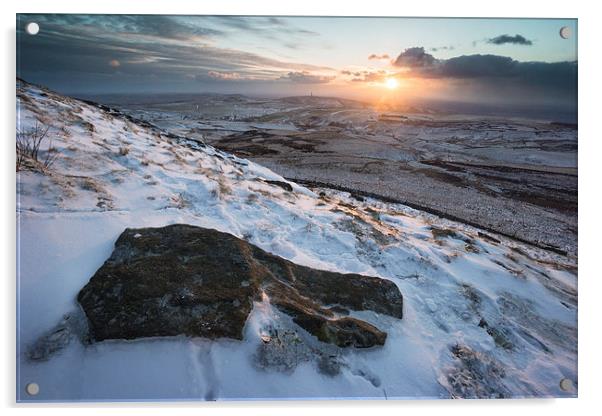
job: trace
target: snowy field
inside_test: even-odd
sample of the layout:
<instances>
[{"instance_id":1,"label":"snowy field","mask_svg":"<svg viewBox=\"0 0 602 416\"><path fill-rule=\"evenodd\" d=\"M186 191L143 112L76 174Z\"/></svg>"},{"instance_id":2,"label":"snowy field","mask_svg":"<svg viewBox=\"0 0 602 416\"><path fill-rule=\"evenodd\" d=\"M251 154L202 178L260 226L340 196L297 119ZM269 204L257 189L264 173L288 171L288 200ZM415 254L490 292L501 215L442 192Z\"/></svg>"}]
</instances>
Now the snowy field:
<instances>
[{"instance_id":1,"label":"snowy field","mask_svg":"<svg viewBox=\"0 0 602 416\"><path fill-rule=\"evenodd\" d=\"M23 401L110 400L220 400L315 398L350 398L573 397L577 395L577 260L525 245L490 232L447 220L397 204L350 197L348 193L325 189L308 189L292 183L292 192L266 181L286 181L266 168L195 141L175 137L86 104L21 82L17 84L18 129L25 132L38 122L50 126L49 139L42 151L57 154L50 169L30 168L17 172L18 270L18 399ZM400 320L370 312L354 313L389 333L383 348L336 350L342 365L339 374L323 372L311 351L322 344L270 306L269 297L257 302L245 326L244 341L192 339L183 337L102 342L86 346L75 340L44 362L29 359L28 350L35 341L77 308L76 295L111 253L116 238L127 227L163 226L176 223L193 224L230 233L284 258L315 268L377 276L394 281L404 296L404 318ZM268 326L297 332L302 339L301 353L283 353L288 365L283 369L257 357L262 335ZM33 399L23 392L29 382L40 384L40 394ZM558 387L563 377L572 380L575 387L567 392Z\"/></svg>"},{"instance_id":2,"label":"snowy field","mask_svg":"<svg viewBox=\"0 0 602 416\"><path fill-rule=\"evenodd\" d=\"M556 113L542 113L535 119L501 116L495 112L489 115L459 114L432 110L428 107L408 107L392 108L343 99L309 96L263 99L235 95L199 94L179 95L155 96L101 96L96 99L117 106L125 113L146 121L176 135L199 140L225 151L251 160L297 182L313 182L325 187L368 193L520 239L541 247L577 256L577 125L555 121Z\"/></svg>"}]
</instances>

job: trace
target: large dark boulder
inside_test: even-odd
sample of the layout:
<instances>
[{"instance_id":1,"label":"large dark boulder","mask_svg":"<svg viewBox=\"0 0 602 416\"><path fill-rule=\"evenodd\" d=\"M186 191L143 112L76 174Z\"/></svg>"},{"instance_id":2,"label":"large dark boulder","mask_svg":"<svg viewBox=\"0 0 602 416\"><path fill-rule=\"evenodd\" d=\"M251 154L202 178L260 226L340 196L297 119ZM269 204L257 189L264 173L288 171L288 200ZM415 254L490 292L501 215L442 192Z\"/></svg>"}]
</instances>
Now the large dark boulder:
<instances>
[{"instance_id":1,"label":"large dark boulder","mask_svg":"<svg viewBox=\"0 0 602 416\"><path fill-rule=\"evenodd\" d=\"M346 309L367 310L402 318L403 297L395 284L383 279L355 274L343 274L304 267L269 253L230 234L188 225L172 225L160 228L126 229L117 240L113 253L80 292L77 298L88 318L91 340L98 341L109 339L132 339L144 337L182 335L215 338L224 337L242 339L244 325L255 300L261 300L265 295L275 307L290 315L295 323L322 341L340 346L368 347L384 344L387 334L367 322L337 313Z\"/></svg>"}]
</instances>

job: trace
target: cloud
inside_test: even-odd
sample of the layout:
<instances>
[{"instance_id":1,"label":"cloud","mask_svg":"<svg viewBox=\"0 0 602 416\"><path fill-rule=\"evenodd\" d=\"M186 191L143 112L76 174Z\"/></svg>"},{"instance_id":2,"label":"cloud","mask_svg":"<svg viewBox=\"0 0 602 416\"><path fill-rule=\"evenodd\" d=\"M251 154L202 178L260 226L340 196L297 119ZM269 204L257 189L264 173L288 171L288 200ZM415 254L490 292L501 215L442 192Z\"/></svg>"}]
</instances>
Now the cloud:
<instances>
[{"instance_id":1,"label":"cloud","mask_svg":"<svg viewBox=\"0 0 602 416\"><path fill-rule=\"evenodd\" d=\"M318 33L310 30L299 28L293 25L281 18L275 17L270 17L250 16L246 17L242 16L207 16L207 18L218 23L222 27L237 31L241 31L256 34L270 39L274 39L280 35L290 36L291 35L318 36Z\"/></svg>"},{"instance_id":2,"label":"cloud","mask_svg":"<svg viewBox=\"0 0 602 416\"><path fill-rule=\"evenodd\" d=\"M429 78L444 78L467 79L490 78L505 78L520 81L528 81L535 84L554 86L555 85L561 86L567 82L571 83L576 79L577 61L568 61L551 63L545 62L521 62L508 57L490 54L480 55L482 54L464 55L448 59L437 59L432 55L424 52L424 48L410 48L402 52L394 62L395 66L406 68L408 74Z\"/></svg>"},{"instance_id":3,"label":"cloud","mask_svg":"<svg viewBox=\"0 0 602 416\"><path fill-rule=\"evenodd\" d=\"M457 82L472 89L498 94L502 97L511 95L520 96L527 98L529 94L534 94L541 98L548 98L562 96L573 100L576 95L577 83L577 61L547 62L521 62L508 57L489 54L485 55L477 54L460 56L448 59L438 59L425 52L423 48L410 48L402 52L395 61L393 65L404 68L403 76L437 79L445 79Z\"/></svg>"},{"instance_id":4,"label":"cloud","mask_svg":"<svg viewBox=\"0 0 602 416\"><path fill-rule=\"evenodd\" d=\"M487 40L487 43L491 44L500 45L507 44L524 45L529 46L533 44L533 42L527 39L521 35L517 34L513 36L506 34L504 34Z\"/></svg>"},{"instance_id":5,"label":"cloud","mask_svg":"<svg viewBox=\"0 0 602 416\"><path fill-rule=\"evenodd\" d=\"M431 55L425 52L425 49L422 47L413 47L405 50L399 55L393 63L394 66L410 68L429 67L435 63L435 58Z\"/></svg>"},{"instance_id":6,"label":"cloud","mask_svg":"<svg viewBox=\"0 0 602 416\"><path fill-rule=\"evenodd\" d=\"M44 14L40 15L34 15L37 22L42 22L51 33L56 30L64 29L68 27L78 27L80 35L84 36L94 31L109 33L117 33L134 35L139 34L166 39L188 39L192 37L210 37L222 35L222 31L208 26L202 21L188 19L182 16L154 15L90 15L64 14L60 15Z\"/></svg>"},{"instance_id":7,"label":"cloud","mask_svg":"<svg viewBox=\"0 0 602 416\"><path fill-rule=\"evenodd\" d=\"M189 90L191 81L196 79L208 83L225 79L228 75L219 76L215 74L238 74L245 80L277 80L283 73L304 71L316 73L333 70L326 66L276 59L259 54L231 48L217 47L212 38L220 35L221 31L211 27L211 20L204 16L134 16L112 15L20 15L18 30L22 32L27 21L37 21L43 29L43 36L18 36L19 76L64 92L107 91L108 86L117 91L140 89ZM111 61L119 62L119 72L114 71L117 65ZM214 77L208 75L208 71L215 71Z\"/></svg>"},{"instance_id":8,"label":"cloud","mask_svg":"<svg viewBox=\"0 0 602 416\"><path fill-rule=\"evenodd\" d=\"M318 36L319 34L317 32L305 29L295 27L282 19L277 17L268 17L267 22L272 25L282 28L284 28L286 32L290 33L294 33L303 35L307 35Z\"/></svg>"},{"instance_id":9,"label":"cloud","mask_svg":"<svg viewBox=\"0 0 602 416\"><path fill-rule=\"evenodd\" d=\"M421 72L421 76L440 78L469 79L480 79L491 82L502 79L529 87L538 86L549 88L553 90L566 90L576 87L577 63L568 61L551 63L543 62L520 62L508 57L493 55L464 55L446 60L438 61L436 65L425 69Z\"/></svg>"},{"instance_id":10,"label":"cloud","mask_svg":"<svg viewBox=\"0 0 602 416\"><path fill-rule=\"evenodd\" d=\"M516 75L518 67L520 63L508 57L493 55L482 55L477 54L473 55L464 55L444 60L437 61L437 63L423 72L423 75L436 77L455 78L470 78L493 77L507 77Z\"/></svg>"},{"instance_id":11,"label":"cloud","mask_svg":"<svg viewBox=\"0 0 602 416\"><path fill-rule=\"evenodd\" d=\"M372 54L367 58L370 60L389 60L390 58L391 57L387 54L378 55L376 54Z\"/></svg>"},{"instance_id":12,"label":"cloud","mask_svg":"<svg viewBox=\"0 0 602 416\"><path fill-rule=\"evenodd\" d=\"M264 38L259 41L267 40L271 42L277 42L289 49L297 50L304 48L311 38L319 36L319 33L298 27L292 23L300 20L298 19L285 19L277 17L245 16L205 16L205 19L216 24L223 32L224 36L229 36L234 40L240 36L249 36Z\"/></svg>"},{"instance_id":13,"label":"cloud","mask_svg":"<svg viewBox=\"0 0 602 416\"><path fill-rule=\"evenodd\" d=\"M327 83L335 79L335 76L325 76L312 74L306 71L301 71L299 72L290 72L286 75L281 77L280 79L285 79L295 83L304 84L310 84Z\"/></svg>"},{"instance_id":14,"label":"cloud","mask_svg":"<svg viewBox=\"0 0 602 416\"><path fill-rule=\"evenodd\" d=\"M433 47L429 49L431 52L444 51L450 51L455 49L456 48L452 45L447 46Z\"/></svg>"},{"instance_id":15,"label":"cloud","mask_svg":"<svg viewBox=\"0 0 602 416\"><path fill-rule=\"evenodd\" d=\"M107 18L122 22L123 28L123 32L137 34L145 34L168 39L188 39L192 37L203 37L208 38L222 35L223 31L208 27L205 25L200 25L196 22L182 17L176 16L144 15L111 15Z\"/></svg>"},{"instance_id":16,"label":"cloud","mask_svg":"<svg viewBox=\"0 0 602 416\"><path fill-rule=\"evenodd\" d=\"M350 81L355 82L381 82L385 80L388 76L387 72L383 70L377 71L368 71L354 72L353 74L355 77Z\"/></svg>"},{"instance_id":17,"label":"cloud","mask_svg":"<svg viewBox=\"0 0 602 416\"><path fill-rule=\"evenodd\" d=\"M244 78L238 73L236 72L223 72L213 71L209 71L208 70L207 75L211 78L222 80L240 80Z\"/></svg>"},{"instance_id":18,"label":"cloud","mask_svg":"<svg viewBox=\"0 0 602 416\"><path fill-rule=\"evenodd\" d=\"M341 70L340 72L341 74L350 76L352 75L358 77L363 75L364 74L370 72L368 71L357 71L345 70Z\"/></svg>"}]
</instances>

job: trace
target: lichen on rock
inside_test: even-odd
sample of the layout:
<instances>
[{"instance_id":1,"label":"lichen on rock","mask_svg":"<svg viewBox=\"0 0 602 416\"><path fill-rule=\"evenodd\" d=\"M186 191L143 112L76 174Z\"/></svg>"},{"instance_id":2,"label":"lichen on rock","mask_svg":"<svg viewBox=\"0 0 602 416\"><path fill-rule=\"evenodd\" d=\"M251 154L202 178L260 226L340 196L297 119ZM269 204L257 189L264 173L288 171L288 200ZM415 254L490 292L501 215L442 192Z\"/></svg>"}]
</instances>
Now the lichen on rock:
<instances>
[{"instance_id":1,"label":"lichen on rock","mask_svg":"<svg viewBox=\"0 0 602 416\"><path fill-rule=\"evenodd\" d=\"M403 312L403 297L394 282L374 277L325 271L299 265L267 252L235 236L215 230L180 224L157 228L126 229L116 241L113 253L79 293L78 299L89 321L91 341L111 339L133 339L147 337L184 335L194 337L242 339L244 326L255 301L266 295L275 307L292 317L293 322L322 341L342 347L364 348L384 344L387 334L369 323L337 312L341 310L369 310L402 319Z\"/></svg>"}]
</instances>

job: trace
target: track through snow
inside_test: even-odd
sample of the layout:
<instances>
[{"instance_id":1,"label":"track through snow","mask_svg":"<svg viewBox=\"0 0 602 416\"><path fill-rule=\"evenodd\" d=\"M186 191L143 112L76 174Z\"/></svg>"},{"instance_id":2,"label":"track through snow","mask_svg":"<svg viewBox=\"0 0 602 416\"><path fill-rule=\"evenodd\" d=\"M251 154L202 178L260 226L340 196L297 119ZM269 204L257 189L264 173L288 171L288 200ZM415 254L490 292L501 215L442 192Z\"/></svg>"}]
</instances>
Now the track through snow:
<instances>
[{"instance_id":1,"label":"track through snow","mask_svg":"<svg viewBox=\"0 0 602 416\"><path fill-rule=\"evenodd\" d=\"M575 396L577 391L560 391L559 380L569 378L577 385L577 290L576 259L556 255L400 205L368 199L358 201L345 192L301 187L256 164L219 151L204 144L170 136L157 129L121 115L17 81L18 130L27 132L36 122L49 125L52 142L41 150L55 152L58 158L49 170L25 169L17 173L18 269L18 400L100 400L316 398L409 398ZM366 350L330 350L269 306L269 298L257 303L247 322L244 341L191 339L185 337L103 342L87 346L74 341L46 361L31 361L26 351L34 342L77 307L75 296L110 254L115 240L125 227L157 227L175 223L187 223L231 233L286 259L315 268L379 276L394 281L405 297L403 321L370 312L352 313L389 332L385 347ZM284 350L262 351L262 334L276 329L283 336ZM24 393L27 382L38 382L41 393L33 399ZM315 357L317 349L334 357L328 366ZM286 344L290 333L295 343Z\"/></svg>"}]
</instances>

